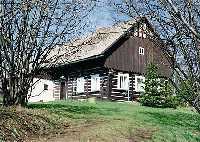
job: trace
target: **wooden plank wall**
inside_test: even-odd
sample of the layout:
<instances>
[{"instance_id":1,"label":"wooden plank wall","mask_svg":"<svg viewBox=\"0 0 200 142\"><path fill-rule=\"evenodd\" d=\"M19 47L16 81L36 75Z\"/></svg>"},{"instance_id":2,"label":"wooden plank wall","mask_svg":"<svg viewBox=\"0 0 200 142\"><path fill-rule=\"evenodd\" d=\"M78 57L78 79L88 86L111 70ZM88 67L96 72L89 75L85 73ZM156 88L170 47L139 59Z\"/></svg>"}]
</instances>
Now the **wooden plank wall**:
<instances>
[{"instance_id":1,"label":"wooden plank wall","mask_svg":"<svg viewBox=\"0 0 200 142\"><path fill-rule=\"evenodd\" d=\"M136 95L135 88L135 75L137 75L133 73L129 73L129 82L130 80L129 87L129 100L128 97L128 91L118 89L117 82L118 84L118 71L111 72L101 69L97 69L99 70L92 70L88 72L85 72L85 74L73 74L69 76L68 77L67 86L66 84L67 93L67 97L73 99L84 99L92 97L95 97L99 99L103 99L104 100L109 99L112 101L124 101L133 100L134 95ZM91 75L93 75L94 74L99 74L100 78L100 83L101 87L100 91L91 92ZM85 78L84 89L84 93L81 93L77 94L77 93L73 91L73 85L76 85L76 81L77 77L81 77L80 76ZM109 76L112 78L110 78L111 82L109 86L109 82ZM111 88L110 92L108 87L111 87L110 90ZM124 72L119 72L122 73ZM113 75L109 75L110 74L111 74Z\"/></svg>"},{"instance_id":2,"label":"wooden plank wall","mask_svg":"<svg viewBox=\"0 0 200 142\"><path fill-rule=\"evenodd\" d=\"M54 96L55 100L60 100L60 89L61 85L60 81L54 81L54 85L55 83L54 87L53 98Z\"/></svg>"},{"instance_id":3,"label":"wooden plank wall","mask_svg":"<svg viewBox=\"0 0 200 142\"><path fill-rule=\"evenodd\" d=\"M84 99L90 97L95 97L103 99L106 99L107 97L105 92L107 88L106 89L108 74L109 73L105 70L100 68L98 69L94 69L79 73L75 73L68 76L67 87L67 96L68 98L79 99ZM97 91L91 92L91 75L96 75L94 74L99 74L101 87L100 91ZM73 91L73 85L76 85L76 81L78 77L84 77L85 81L84 86L84 93L81 93L77 94L77 93Z\"/></svg>"},{"instance_id":4,"label":"wooden plank wall","mask_svg":"<svg viewBox=\"0 0 200 142\"><path fill-rule=\"evenodd\" d=\"M131 101L136 93L135 90L135 74L133 73L129 73L129 88L128 92L127 90L124 90L118 89L118 84L117 86L118 80L118 73L126 73L124 72L116 72L115 71L114 76L112 80L112 85L111 100L114 101L126 101L130 100ZM128 97L128 95L129 96L129 100ZM128 94L129 92L129 95Z\"/></svg>"}]
</instances>

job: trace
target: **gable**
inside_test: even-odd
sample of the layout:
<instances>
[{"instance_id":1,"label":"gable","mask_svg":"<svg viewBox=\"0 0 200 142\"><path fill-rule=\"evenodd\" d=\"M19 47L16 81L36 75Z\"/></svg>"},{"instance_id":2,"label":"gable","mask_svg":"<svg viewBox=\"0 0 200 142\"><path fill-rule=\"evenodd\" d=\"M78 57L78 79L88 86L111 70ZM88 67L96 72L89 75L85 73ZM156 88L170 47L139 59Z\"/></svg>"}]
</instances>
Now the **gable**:
<instances>
[{"instance_id":1,"label":"gable","mask_svg":"<svg viewBox=\"0 0 200 142\"><path fill-rule=\"evenodd\" d=\"M142 37L148 33L144 33L145 30L150 29L150 28L146 26L150 26L150 25L145 17L143 18L139 18L138 20L134 20L121 23L119 23L111 27L97 29L95 32L88 36L77 39L70 42L64 45L57 46L50 54L48 58L50 60L56 65L61 65L75 63L81 61L86 60L103 55L108 50L117 42L126 36L131 36L129 35L135 36ZM59 56L56 59L55 56Z\"/></svg>"},{"instance_id":2,"label":"gable","mask_svg":"<svg viewBox=\"0 0 200 142\"><path fill-rule=\"evenodd\" d=\"M130 36L122 42L117 43L115 46L107 55L104 65L107 68L124 71L137 73L142 74L146 73L145 72L146 67L151 63L157 64L159 68L159 73L164 76L169 76L170 72L169 64L166 59L158 45L155 44L147 38L142 38ZM139 54L139 47L144 48L144 55Z\"/></svg>"}]
</instances>

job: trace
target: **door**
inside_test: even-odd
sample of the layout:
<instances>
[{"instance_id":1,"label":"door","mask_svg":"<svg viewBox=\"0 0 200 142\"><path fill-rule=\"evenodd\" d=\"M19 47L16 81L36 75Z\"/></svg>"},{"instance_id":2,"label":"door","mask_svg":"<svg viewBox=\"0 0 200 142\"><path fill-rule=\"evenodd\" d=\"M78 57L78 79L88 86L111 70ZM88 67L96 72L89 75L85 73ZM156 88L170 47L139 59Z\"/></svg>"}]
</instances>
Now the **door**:
<instances>
[{"instance_id":1,"label":"door","mask_svg":"<svg viewBox=\"0 0 200 142\"><path fill-rule=\"evenodd\" d=\"M66 82L61 82L60 93L60 100L65 100L66 98L66 87L64 86L66 86L65 83Z\"/></svg>"}]
</instances>

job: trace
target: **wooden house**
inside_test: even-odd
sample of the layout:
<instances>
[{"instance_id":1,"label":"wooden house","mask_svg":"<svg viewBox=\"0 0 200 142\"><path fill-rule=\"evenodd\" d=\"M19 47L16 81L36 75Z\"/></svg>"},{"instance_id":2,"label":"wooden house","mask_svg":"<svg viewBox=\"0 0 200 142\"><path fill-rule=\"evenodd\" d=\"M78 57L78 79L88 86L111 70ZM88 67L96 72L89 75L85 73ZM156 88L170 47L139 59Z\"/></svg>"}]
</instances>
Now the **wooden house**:
<instances>
[{"instance_id":1,"label":"wooden house","mask_svg":"<svg viewBox=\"0 0 200 142\"><path fill-rule=\"evenodd\" d=\"M167 77L171 75L170 66L161 49L159 44L152 39L153 33L152 28L146 18L142 18L136 21L130 21L118 24L111 27L99 29L94 33L89 36L76 40L68 44L57 47L54 52L64 55L57 61L56 67L49 69L48 72L51 76L51 79L54 83L52 95L55 100L64 99L83 99L93 97L101 99L108 99L114 101L129 101L134 99L144 91L145 70L149 63L153 63L158 65L160 75Z\"/></svg>"}]
</instances>

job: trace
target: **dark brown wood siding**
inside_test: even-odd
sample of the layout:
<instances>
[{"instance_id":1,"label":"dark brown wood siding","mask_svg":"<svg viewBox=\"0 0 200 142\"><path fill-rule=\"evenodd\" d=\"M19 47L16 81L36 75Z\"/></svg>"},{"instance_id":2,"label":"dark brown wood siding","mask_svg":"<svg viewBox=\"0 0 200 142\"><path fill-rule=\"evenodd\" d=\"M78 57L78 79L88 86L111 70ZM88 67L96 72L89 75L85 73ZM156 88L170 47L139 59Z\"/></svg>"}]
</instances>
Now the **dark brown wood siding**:
<instances>
[{"instance_id":1,"label":"dark brown wood siding","mask_svg":"<svg viewBox=\"0 0 200 142\"><path fill-rule=\"evenodd\" d=\"M161 75L168 76L170 73L169 64L166 59L162 53L161 49L148 39L141 38L137 37L131 37L127 39L126 39L122 42L117 43L111 50L106 59L105 62L104 66L107 68L123 71L131 72L140 74L144 74L146 68L149 63L154 63L158 65L159 67L159 71ZM144 49L144 55L140 55L139 52L139 47L143 47Z\"/></svg>"},{"instance_id":2,"label":"dark brown wood siding","mask_svg":"<svg viewBox=\"0 0 200 142\"><path fill-rule=\"evenodd\" d=\"M78 99L83 98L83 99L91 97L95 97L103 99L107 99L107 95L106 91L108 82L107 83L108 77L108 71L106 69L100 68L97 68L93 69L87 70L80 72L75 72L68 75L68 79L67 84L68 88L67 89L67 97L69 98ZM91 75L96 75L94 74L98 74L100 78L100 91L91 91ZM73 89L73 85L76 85L76 81L78 77L84 77L85 80L84 85L84 92L82 93L76 93Z\"/></svg>"},{"instance_id":3,"label":"dark brown wood siding","mask_svg":"<svg viewBox=\"0 0 200 142\"><path fill-rule=\"evenodd\" d=\"M134 100L134 99L139 93L135 91L135 77L137 74L125 72L117 71L111 70L113 71L102 70L104 69L100 69L98 70L92 70L90 71L85 74L80 74L82 75L80 76L85 78L84 88L84 92L82 93L77 93L73 91L73 85L76 85L76 81L77 77L80 77L79 74L73 74L68 77L67 85L67 98L76 99L84 99L92 97L95 97L101 99L105 99L113 101L128 101ZM125 90L121 89L118 88L118 74L120 73L124 73L129 74L129 90ZM99 74L100 78L100 84L101 88L100 91L91 92L91 75L94 74Z\"/></svg>"}]
</instances>

